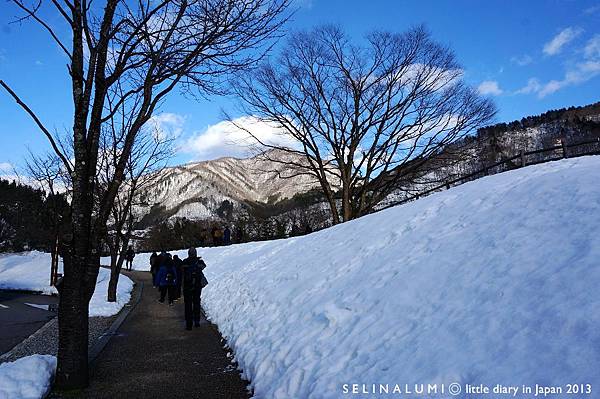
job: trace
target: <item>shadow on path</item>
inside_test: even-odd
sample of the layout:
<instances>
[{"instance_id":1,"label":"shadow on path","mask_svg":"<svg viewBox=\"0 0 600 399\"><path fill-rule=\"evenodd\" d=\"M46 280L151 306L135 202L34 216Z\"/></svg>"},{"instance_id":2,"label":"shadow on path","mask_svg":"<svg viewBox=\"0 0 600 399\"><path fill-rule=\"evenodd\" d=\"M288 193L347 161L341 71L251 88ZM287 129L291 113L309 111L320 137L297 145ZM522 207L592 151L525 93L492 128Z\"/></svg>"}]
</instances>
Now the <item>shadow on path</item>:
<instances>
[{"instance_id":1,"label":"shadow on path","mask_svg":"<svg viewBox=\"0 0 600 399\"><path fill-rule=\"evenodd\" d=\"M172 307L158 302L158 291L152 287L150 272L130 272L126 274L136 281L144 283L141 299L92 365L90 387L82 392L82 397L91 398L229 398L249 398L250 394L246 389L248 382L242 379L235 366L228 357L222 339L215 327L203 318L201 326L189 331L184 330L184 316L183 297Z\"/></svg>"}]
</instances>

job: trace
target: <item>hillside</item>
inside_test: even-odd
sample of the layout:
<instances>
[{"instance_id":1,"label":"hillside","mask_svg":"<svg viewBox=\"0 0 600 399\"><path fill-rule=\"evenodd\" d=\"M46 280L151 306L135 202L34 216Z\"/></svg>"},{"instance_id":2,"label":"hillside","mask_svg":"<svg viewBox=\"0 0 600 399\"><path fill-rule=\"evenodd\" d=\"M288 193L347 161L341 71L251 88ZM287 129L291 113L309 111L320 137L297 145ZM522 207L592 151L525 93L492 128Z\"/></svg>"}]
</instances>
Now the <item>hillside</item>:
<instances>
[{"instance_id":1,"label":"hillside","mask_svg":"<svg viewBox=\"0 0 600 399\"><path fill-rule=\"evenodd\" d=\"M344 384L356 384L370 392L373 384L405 385L424 384L483 384L564 386L568 383L597 383L600 366L600 299L596 293L600 282L600 187L597 183L600 157L583 157L524 168L480 179L416 201L305 236L282 240L202 249L209 286L203 291L203 306L233 349L237 360L252 384L256 398L280 398L303 397L336 398L343 396ZM147 254L135 257L136 268L147 269Z\"/></svg>"},{"instance_id":2,"label":"hillside","mask_svg":"<svg viewBox=\"0 0 600 399\"><path fill-rule=\"evenodd\" d=\"M140 214L145 215L147 224L169 218L208 219L226 218L234 212L238 213L251 212L255 206L270 205L293 197L297 194L305 193L318 186L318 181L308 176L297 176L289 178L278 178L278 172L284 168L281 164L273 163L258 156L253 158L243 159L229 157L168 168L156 174L141 197L145 205L136 209Z\"/></svg>"}]
</instances>

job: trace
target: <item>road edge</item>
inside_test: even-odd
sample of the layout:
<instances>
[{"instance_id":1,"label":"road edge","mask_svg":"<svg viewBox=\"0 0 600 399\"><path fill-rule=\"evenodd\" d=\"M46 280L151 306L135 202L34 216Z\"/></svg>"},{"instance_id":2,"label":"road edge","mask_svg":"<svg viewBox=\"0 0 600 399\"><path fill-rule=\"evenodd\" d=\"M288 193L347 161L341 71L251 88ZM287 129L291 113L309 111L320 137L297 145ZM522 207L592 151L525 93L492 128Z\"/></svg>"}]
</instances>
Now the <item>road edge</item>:
<instances>
[{"instance_id":1,"label":"road edge","mask_svg":"<svg viewBox=\"0 0 600 399\"><path fill-rule=\"evenodd\" d=\"M88 363L92 364L114 335L131 312L139 303L141 299L144 286L143 282L134 280L135 284L133 292L134 298L127 304L123 308L116 319L111 325L107 331L99 337L91 348L88 353Z\"/></svg>"}]
</instances>

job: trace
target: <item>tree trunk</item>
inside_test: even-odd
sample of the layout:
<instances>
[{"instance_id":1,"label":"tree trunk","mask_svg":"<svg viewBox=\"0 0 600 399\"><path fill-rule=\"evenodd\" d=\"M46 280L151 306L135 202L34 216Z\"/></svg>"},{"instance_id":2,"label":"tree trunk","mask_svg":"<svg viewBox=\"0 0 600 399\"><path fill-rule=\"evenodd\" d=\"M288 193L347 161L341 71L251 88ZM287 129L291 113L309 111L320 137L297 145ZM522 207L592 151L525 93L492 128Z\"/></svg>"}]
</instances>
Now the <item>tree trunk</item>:
<instances>
[{"instance_id":1,"label":"tree trunk","mask_svg":"<svg viewBox=\"0 0 600 399\"><path fill-rule=\"evenodd\" d=\"M107 302L116 302L116 293L117 289L118 279L119 270L117 270L117 258L118 256L117 251L118 245L112 244L110 246L110 260L111 258L110 268L111 272L108 286L107 297Z\"/></svg>"},{"instance_id":2,"label":"tree trunk","mask_svg":"<svg viewBox=\"0 0 600 399\"><path fill-rule=\"evenodd\" d=\"M128 246L129 239L124 239L122 244L117 258L116 253L114 257L111 252L111 273L108 288L107 298L108 302L117 302L117 292L118 282L120 274L125 258L125 252Z\"/></svg>"},{"instance_id":3,"label":"tree trunk","mask_svg":"<svg viewBox=\"0 0 600 399\"><path fill-rule=\"evenodd\" d=\"M352 212L350 200L350 194L349 183L345 182L343 182L342 195L342 213L343 221L346 222L352 219Z\"/></svg>"},{"instance_id":4,"label":"tree trunk","mask_svg":"<svg viewBox=\"0 0 600 399\"><path fill-rule=\"evenodd\" d=\"M84 286L82 282L85 264L74 264L74 260L69 256L63 257L65 273L60 288L58 320L59 324L59 336L58 363L55 383L57 388L66 390L83 388L87 386L89 381L88 358L88 324L89 304L88 295L84 292Z\"/></svg>"}]
</instances>

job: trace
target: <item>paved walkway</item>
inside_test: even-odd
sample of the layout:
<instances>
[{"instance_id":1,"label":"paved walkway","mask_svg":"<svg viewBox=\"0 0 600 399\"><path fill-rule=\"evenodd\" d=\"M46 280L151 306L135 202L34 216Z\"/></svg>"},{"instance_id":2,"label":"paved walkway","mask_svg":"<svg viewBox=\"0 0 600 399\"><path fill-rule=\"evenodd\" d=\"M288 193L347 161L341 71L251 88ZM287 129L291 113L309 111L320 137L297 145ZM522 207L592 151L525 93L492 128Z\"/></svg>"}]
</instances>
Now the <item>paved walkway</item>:
<instances>
[{"instance_id":1,"label":"paved walkway","mask_svg":"<svg viewBox=\"0 0 600 399\"><path fill-rule=\"evenodd\" d=\"M132 272L127 274L137 282L144 282L141 299L92 365L90 386L81 397L94 398L184 398L188 399L215 398L250 398L246 388L248 382L243 380L223 348L222 338L215 327L204 319L200 326L190 331L184 330L184 319L183 298L172 307L158 302L158 291L152 287L150 272Z\"/></svg>"}]
</instances>

